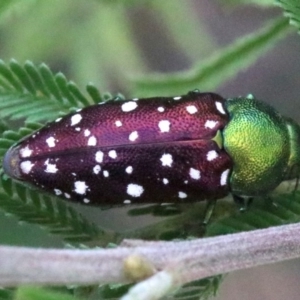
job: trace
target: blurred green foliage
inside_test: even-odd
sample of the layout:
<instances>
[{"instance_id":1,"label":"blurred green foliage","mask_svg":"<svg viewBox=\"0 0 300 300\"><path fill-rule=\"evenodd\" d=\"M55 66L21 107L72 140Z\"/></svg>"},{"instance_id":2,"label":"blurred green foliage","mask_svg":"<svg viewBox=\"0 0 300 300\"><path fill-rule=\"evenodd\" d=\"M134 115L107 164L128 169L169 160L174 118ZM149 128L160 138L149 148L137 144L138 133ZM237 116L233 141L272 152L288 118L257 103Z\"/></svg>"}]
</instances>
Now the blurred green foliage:
<instances>
[{"instance_id":1,"label":"blurred green foliage","mask_svg":"<svg viewBox=\"0 0 300 300\"><path fill-rule=\"evenodd\" d=\"M217 45L202 19L198 17L192 1L168 0L90 0L53 0L49 1L35 0L0 0L0 37L1 41L0 62L0 155L4 155L5 151L18 140L57 116L87 105L110 99L113 95L102 92L109 90L114 94L121 91L127 96L149 96L174 95L198 87L204 89L215 89L251 65L291 31L288 22L300 29L300 12L297 0L279 0L275 2L281 7L281 14L256 31L241 37L227 46L216 51ZM4 243L38 246L49 245L50 239L54 246L85 247L106 246L110 243L118 244L123 238L164 239L184 239L204 236L205 231L201 221L206 203L197 203L175 207L165 206L132 207L125 215L133 220L139 216L151 216L157 221L132 230L112 231L92 220L91 214L84 215L81 206L72 206L54 197L49 197L13 182L3 175L0 182L0 206L3 212L0 216L0 222L9 226L1 230L11 234L11 239L6 235L0 234L0 242ZM221 201L205 234L209 236L296 222L300 220L300 199L299 192L274 198L278 208L271 207L263 201L256 202L250 211L240 214L230 201ZM143 10L148 12L153 23L147 30L157 27L164 35L158 48L164 51L166 44L180 53L190 67L187 71L175 66L176 72L152 73L153 66L147 57L143 38L148 32L138 31L138 20L144 17ZM54 291L31 288L21 288L14 294L9 290L0 290L0 299L36 299L70 299L76 296L83 298L112 299L117 298L127 290L128 286L107 285L98 287L68 289L67 295ZM222 276L188 284L173 295L173 299L205 299L216 292ZM249 1L241 0L219 1L228 7L243 5ZM250 5L256 5L265 9L274 3L270 0L260 1L252 0ZM31 229L26 236L21 225L25 223ZM48 236L49 232L58 238L54 241ZM8 223L4 221L13 216Z\"/></svg>"}]
</instances>

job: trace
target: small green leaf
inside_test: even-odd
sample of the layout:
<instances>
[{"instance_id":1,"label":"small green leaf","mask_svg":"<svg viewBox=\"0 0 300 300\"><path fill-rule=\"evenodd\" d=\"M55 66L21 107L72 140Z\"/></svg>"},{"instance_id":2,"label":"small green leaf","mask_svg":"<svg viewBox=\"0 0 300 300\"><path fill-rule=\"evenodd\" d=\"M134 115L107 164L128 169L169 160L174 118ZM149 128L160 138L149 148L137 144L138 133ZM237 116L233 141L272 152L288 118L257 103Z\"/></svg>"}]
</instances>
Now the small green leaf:
<instances>
[{"instance_id":1,"label":"small green leaf","mask_svg":"<svg viewBox=\"0 0 300 300\"><path fill-rule=\"evenodd\" d=\"M2 60L0 60L0 73L15 89L21 92L23 91L23 89L21 85L15 77L12 72Z\"/></svg>"},{"instance_id":2,"label":"small green leaf","mask_svg":"<svg viewBox=\"0 0 300 300\"><path fill-rule=\"evenodd\" d=\"M276 204L274 205L264 199L260 199L256 198L252 206L246 211L242 213L236 210L236 213L229 216L222 216L215 222L208 225L206 233L206 236L214 236L218 235L252 230L274 226L280 226L278 225L288 224L300 221L300 192L299 191L289 194L279 194L272 197L272 201Z\"/></svg>"},{"instance_id":3,"label":"small green leaf","mask_svg":"<svg viewBox=\"0 0 300 300\"><path fill-rule=\"evenodd\" d=\"M68 83L66 77L61 73L59 73L55 75L55 80L57 84L60 89L63 96L64 97L67 99L72 106L76 106L78 104L75 99L73 95L71 93L68 88Z\"/></svg>"},{"instance_id":4,"label":"small green leaf","mask_svg":"<svg viewBox=\"0 0 300 300\"><path fill-rule=\"evenodd\" d=\"M54 75L48 66L41 64L38 68L31 62L27 60L23 67L15 60L10 60L9 66L0 60L0 118L9 118L14 120L21 119L25 119L28 121L48 121L56 118L59 114L63 115L69 113L72 108L84 107L95 101L102 101L101 95L95 86L89 84L87 88L91 95L92 99L90 100L82 94L76 85L72 82L68 82L64 75L61 73Z\"/></svg>"},{"instance_id":5,"label":"small green leaf","mask_svg":"<svg viewBox=\"0 0 300 300\"><path fill-rule=\"evenodd\" d=\"M3 300L9 300L13 299L13 290L9 289L0 288L0 299Z\"/></svg>"},{"instance_id":6,"label":"small green leaf","mask_svg":"<svg viewBox=\"0 0 300 300\"><path fill-rule=\"evenodd\" d=\"M76 298L66 293L64 293L48 289L37 287L28 287L24 286L17 289L14 300L42 300L40 299L47 300L75 300Z\"/></svg>"},{"instance_id":7,"label":"small green leaf","mask_svg":"<svg viewBox=\"0 0 300 300\"><path fill-rule=\"evenodd\" d=\"M173 297L169 297L163 298L164 300L168 299L185 300L207 300L216 295L217 290L223 279L223 275L219 275L217 276L211 277L200 280L195 281L187 284L182 287L175 293Z\"/></svg>"},{"instance_id":8,"label":"small green leaf","mask_svg":"<svg viewBox=\"0 0 300 300\"><path fill-rule=\"evenodd\" d=\"M289 18L291 24L297 28L299 32L300 28L300 8L299 1L297 0L276 0L277 5L281 7L284 11L284 15Z\"/></svg>"},{"instance_id":9,"label":"small green leaf","mask_svg":"<svg viewBox=\"0 0 300 300\"><path fill-rule=\"evenodd\" d=\"M0 178L2 187L5 193L9 195L9 196L13 196L12 181L6 177L5 176L1 176Z\"/></svg>"},{"instance_id":10,"label":"small green leaf","mask_svg":"<svg viewBox=\"0 0 300 300\"><path fill-rule=\"evenodd\" d=\"M44 82L53 96L62 103L63 103L63 99L60 93L60 91L55 81L54 76L52 72L46 64L41 64L39 68L40 73L44 81Z\"/></svg>"},{"instance_id":11,"label":"small green leaf","mask_svg":"<svg viewBox=\"0 0 300 300\"><path fill-rule=\"evenodd\" d=\"M96 104L102 101L102 98L100 93L98 89L92 84L88 84L86 87L87 91L91 97L94 103L96 103Z\"/></svg>"},{"instance_id":12,"label":"small green leaf","mask_svg":"<svg viewBox=\"0 0 300 300\"><path fill-rule=\"evenodd\" d=\"M13 182L9 179L3 179L2 177L0 184L0 207L5 211L16 216L21 220L30 223L42 225L44 227L54 234L62 235L66 241L76 243L90 241L94 239L98 239L99 235L105 234L92 223L87 220L61 200L54 199L54 197L45 196L41 193Z\"/></svg>"},{"instance_id":13,"label":"small green leaf","mask_svg":"<svg viewBox=\"0 0 300 300\"><path fill-rule=\"evenodd\" d=\"M20 136L23 137L28 135L32 133L33 131L32 129L25 127L21 127L19 130Z\"/></svg>"},{"instance_id":14,"label":"small green leaf","mask_svg":"<svg viewBox=\"0 0 300 300\"><path fill-rule=\"evenodd\" d=\"M32 81L35 87L37 93L40 94L50 97L50 94L48 90L44 84L43 83L42 78L35 65L30 61L26 61L24 65L24 68L27 72L31 78Z\"/></svg>"},{"instance_id":15,"label":"small green leaf","mask_svg":"<svg viewBox=\"0 0 300 300\"><path fill-rule=\"evenodd\" d=\"M86 106L91 104L90 103L87 99L80 91L74 82L70 81L68 84L68 87L70 91L78 100L80 102L84 105Z\"/></svg>"},{"instance_id":16,"label":"small green leaf","mask_svg":"<svg viewBox=\"0 0 300 300\"><path fill-rule=\"evenodd\" d=\"M19 80L22 84L28 91L34 95L35 94L35 90L33 86L30 78L25 69L20 66L17 62L17 61L12 59L9 64L10 68L14 74L18 77Z\"/></svg>"},{"instance_id":17,"label":"small green leaf","mask_svg":"<svg viewBox=\"0 0 300 300\"><path fill-rule=\"evenodd\" d=\"M11 140L16 141L19 139L20 139L20 137L19 133L16 132L11 130L8 130L3 133L3 138Z\"/></svg>"}]
</instances>

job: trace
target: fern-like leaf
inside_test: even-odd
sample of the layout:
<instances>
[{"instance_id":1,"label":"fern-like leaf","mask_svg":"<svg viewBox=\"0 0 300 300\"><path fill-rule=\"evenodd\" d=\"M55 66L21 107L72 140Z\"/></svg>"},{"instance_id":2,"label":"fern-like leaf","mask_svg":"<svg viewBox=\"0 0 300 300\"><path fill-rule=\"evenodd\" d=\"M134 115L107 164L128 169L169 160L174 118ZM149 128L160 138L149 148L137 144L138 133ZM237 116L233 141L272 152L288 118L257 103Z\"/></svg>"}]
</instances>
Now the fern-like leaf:
<instances>
[{"instance_id":1,"label":"fern-like leaf","mask_svg":"<svg viewBox=\"0 0 300 300\"><path fill-rule=\"evenodd\" d=\"M276 2L284 11L284 15L288 17L290 21L290 24L294 25L298 30L299 32L300 28L300 8L299 1L297 0L277 0Z\"/></svg>"},{"instance_id":2,"label":"fern-like leaf","mask_svg":"<svg viewBox=\"0 0 300 300\"><path fill-rule=\"evenodd\" d=\"M7 212L17 216L20 220L46 227L51 233L63 236L64 240L69 242L78 243L90 241L98 237L100 232L96 225L89 222L77 212L62 201L58 201L52 197L47 196L18 184L13 182L9 179L2 179L0 185L0 207Z\"/></svg>"},{"instance_id":3,"label":"fern-like leaf","mask_svg":"<svg viewBox=\"0 0 300 300\"><path fill-rule=\"evenodd\" d=\"M18 131L8 130L3 131L0 135L0 156L3 156L9 147L10 147L15 143L25 136L26 136L39 129L39 128L43 125L39 123L27 122L24 127L21 127ZM7 125L3 128L7 129Z\"/></svg>"},{"instance_id":4,"label":"fern-like leaf","mask_svg":"<svg viewBox=\"0 0 300 300\"><path fill-rule=\"evenodd\" d=\"M225 234L271 227L272 226L276 226L298 222L300 221L300 192L298 191L287 194L280 194L275 197L273 195L272 200L275 204L275 205L265 199L256 199L250 209L242 214L237 211L229 216L220 216L219 220L210 224L207 228L206 236L213 236Z\"/></svg>"},{"instance_id":5,"label":"fern-like leaf","mask_svg":"<svg viewBox=\"0 0 300 300\"><path fill-rule=\"evenodd\" d=\"M180 300L204 300L211 299L211 297L216 296L217 291L222 281L223 277L223 275L218 275L218 276L206 278L201 280L194 281L187 284L182 287L175 293L173 297L165 297L164 300L169 300L173 299Z\"/></svg>"},{"instance_id":6,"label":"fern-like leaf","mask_svg":"<svg viewBox=\"0 0 300 300\"><path fill-rule=\"evenodd\" d=\"M10 289L8 289L0 288L0 300L8 300L13 299L14 294L12 290Z\"/></svg>"},{"instance_id":7,"label":"fern-like leaf","mask_svg":"<svg viewBox=\"0 0 300 300\"><path fill-rule=\"evenodd\" d=\"M16 61L12 59L8 65L0 59L0 117L4 118L8 117L12 119L24 119L28 121L48 121L54 119L60 112L64 114L69 112L73 108L83 107L95 103L103 101L103 99L96 87L91 84L87 86L88 94L86 97L78 88L74 82L68 81L62 73L53 74L51 70L44 63L37 67L30 61L25 62L23 67Z\"/></svg>"},{"instance_id":8,"label":"fern-like leaf","mask_svg":"<svg viewBox=\"0 0 300 300\"><path fill-rule=\"evenodd\" d=\"M218 288L221 283L223 279L223 275L219 275L217 276L211 277L204 279L196 281L191 282L183 286L171 295L165 297L161 299L165 300L206 300L211 298L211 297L216 295ZM109 285L104 285L100 287L98 292L103 300L107 299L112 300L116 300L118 299L128 292L128 291L132 286L132 284L127 285L107 284Z\"/></svg>"}]
</instances>

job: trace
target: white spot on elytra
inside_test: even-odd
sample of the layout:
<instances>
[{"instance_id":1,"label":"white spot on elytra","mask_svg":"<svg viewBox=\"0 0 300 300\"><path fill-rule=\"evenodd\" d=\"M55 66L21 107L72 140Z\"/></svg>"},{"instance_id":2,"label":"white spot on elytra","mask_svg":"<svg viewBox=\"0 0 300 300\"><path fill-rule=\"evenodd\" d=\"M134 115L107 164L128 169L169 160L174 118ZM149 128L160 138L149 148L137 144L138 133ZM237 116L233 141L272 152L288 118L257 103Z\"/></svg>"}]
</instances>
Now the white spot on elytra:
<instances>
[{"instance_id":1,"label":"white spot on elytra","mask_svg":"<svg viewBox=\"0 0 300 300\"><path fill-rule=\"evenodd\" d=\"M163 107L159 107L156 109L160 112L164 112L165 110L165 108Z\"/></svg>"},{"instance_id":2,"label":"white spot on elytra","mask_svg":"<svg viewBox=\"0 0 300 300\"><path fill-rule=\"evenodd\" d=\"M55 147L55 138L51 136L52 137L50 137L46 139L46 143L47 143L49 147Z\"/></svg>"},{"instance_id":3,"label":"white spot on elytra","mask_svg":"<svg viewBox=\"0 0 300 300\"><path fill-rule=\"evenodd\" d=\"M117 152L115 150L111 150L108 152L108 156L112 158L112 159L116 159L117 157Z\"/></svg>"},{"instance_id":4,"label":"white spot on elytra","mask_svg":"<svg viewBox=\"0 0 300 300\"><path fill-rule=\"evenodd\" d=\"M84 132L84 136L87 137L91 134L90 130L86 129Z\"/></svg>"},{"instance_id":5,"label":"white spot on elytra","mask_svg":"<svg viewBox=\"0 0 300 300\"><path fill-rule=\"evenodd\" d=\"M60 118L58 118L54 121L56 122L60 122L62 120L61 116Z\"/></svg>"},{"instance_id":6,"label":"white spot on elytra","mask_svg":"<svg viewBox=\"0 0 300 300\"><path fill-rule=\"evenodd\" d=\"M76 114L72 116L71 119L71 126L73 126L77 124L81 121L82 117L81 114Z\"/></svg>"},{"instance_id":7,"label":"white spot on elytra","mask_svg":"<svg viewBox=\"0 0 300 300\"><path fill-rule=\"evenodd\" d=\"M21 161L20 167L23 173L28 174L29 174L31 170L34 165L34 164L29 161L23 161L22 163Z\"/></svg>"},{"instance_id":8,"label":"white spot on elytra","mask_svg":"<svg viewBox=\"0 0 300 300\"><path fill-rule=\"evenodd\" d=\"M186 107L187 112L190 114L194 114L198 111L197 107L193 105L190 105Z\"/></svg>"},{"instance_id":9,"label":"white spot on elytra","mask_svg":"<svg viewBox=\"0 0 300 300\"><path fill-rule=\"evenodd\" d=\"M88 141L87 145L88 143L88 146L96 146L97 142L97 140L95 136L90 136L92 137L89 137Z\"/></svg>"},{"instance_id":10,"label":"white spot on elytra","mask_svg":"<svg viewBox=\"0 0 300 300\"><path fill-rule=\"evenodd\" d=\"M210 161L211 161L217 158L218 157L218 153L214 150L212 150L208 152L207 155L207 160Z\"/></svg>"},{"instance_id":11,"label":"white spot on elytra","mask_svg":"<svg viewBox=\"0 0 300 300\"><path fill-rule=\"evenodd\" d=\"M169 182L169 180L167 178L163 178L163 182L166 186Z\"/></svg>"},{"instance_id":12,"label":"white spot on elytra","mask_svg":"<svg viewBox=\"0 0 300 300\"><path fill-rule=\"evenodd\" d=\"M102 163L103 162L103 158L104 154L102 151L97 151L95 155L95 159L98 163Z\"/></svg>"},{"instance_id":13,"label":"white spot on elytra","mask_svg":"<svg viewBox=\"0 0 300 300\"><path fill-rule=\"evenodd\" d=\"M223 114L227 114L226 113L223 107L222 103L217 101L218 102L215 102L216 107L219 112Z\"/></svg>"},{"instance_id":14,"label":"white spot on elytra","mask_svg":"<svg viewBox=\"0 0 300 300\"><path fill-rule=\"evenodd\" d=\"M137 184L128 184L127 189L127 194L128 194L133 197L140 197L144 191L144 188L141 186Z\"/></svg>"},{"instance_id":15,"label":"white spot on elytra","mask_svg":"<svg viewBox=\"0 0 300 300\"><path fill-rule=\"evenodd\" d=\"M173 162L173 158L171 154L169 154L165 153L165 155L164 153L160 159L161 163L162 161L162 166L166 166L171 167Z\"/></svg>"},{"instance_id":16,"label":"white spot on elytra","mask_svg":"<svg viewBox=\"0 0 300 300\"><path fill-rule=\"evenodd\" d=\"M62 193L62 191L58 189L54 189L55 194L57 195L61 195Z\"/></svg>"},{"instance_id":17,"label":"white spot on elytra","mask_svg":"<svg viewBox=\"0 0 300 300\"><path fill-rule=\"evenodd\" d=\"M130 204L131 202L131 200L124 200L123 203L126 204Z\"/></svg>"},{"instance_id":18,"label":"white spot on elytra","mask_svg":"<svg viewBox=\"0 0 300 300\"><path fill-rule=\"evenodd\" d=\"M216 126L218 122L216 121L211 120L207 120L204 125L206 129L207 128L208 128L212 129L216 127L214 126Z\"/></svg>"},{"instance_id":19,"label":"white spot on elytra","mask_svg":"<svg viewBox=\"0 0 300 300\"><path fill-rule=\"evenodd\" d=\"M133 167L131 166L129 166L125 169L126 173L131 174L133 171Z\"/></svg>"},{"instance_id":20,"label":"white spot on elytra","mask_svg":"<svg viewBox=\"0 0 300 300\"><path fill-rule=\"evenodd\" d=\"M83 202L87 204L88 203L90 202L90 199L86 198L85 199L84 197Z\"/></svg>"},{"instance_id":21,"label":"white spot on elytra","mask_svg":"<svg viewBox=\"0 0 300 300\"><path fill-rule=\"evenodd\" d=\"M230 170L228 169L224 171L223 171L221 175L220 182L221 186L223 186L227 184L227 181Z\"/></svg>"},{"instance_id":22,"label":"white spot on elytra","mask_svg":"<svg viewBox=\"0 0 300 300\"><path fill-rule=\"evenodd\" d=\"M82 129L80 127L76 127L75 129L76 131L80 131Z\"/></svg>"},{"instance_id":23,"label":"white spot on elytra","mask_svg":"<svg viewBox=\"0 0 300 300\"><path fill-rule=\"evenodd\" d=\"M186 198L187 196L187 194L181 191L178 192L178 197L182 199Z\"/></svg>"},{"instance_id":24,"label":"white spot on elytra","mask_svg":"<svg viewBox=\"0 0 300 300\"><path fill-rule=\"evenodd\" d=\"M137 106L138 106L136 102L130 101L129 102L123 103L121 107L121 108L123 112L128 112L133 110L137 108Z\"/></svg>"},{"instance_id":25,"label":"white spot on elytra","mask_svg":"<svg viewBox=\"0 0 300 300\"><path fill-rule=\"evenodd\" d=\"M170 121L166 120L162 120L158 123L158 127L159 127L161 132L169 132L170 130L170 125L171 125Z\"/></svg>"},{"instance_id":26,"label":"white spot on elytra","mask_svg":"<svg viewBox=\"0 0 300 300\"><path fill-rule=\"evenodd\" d=\"M86 181L76 181L74 184L75 189L74 191L78 194L85 194L88 188L88 187L85 182Z\"/></svg>"},{"instance_id":27,"label":"white spot on elytra","mask_svg":"<svg viewBox=\"0 0 300 300\"><path fill-rule=\"evenodd\" d=\"M201 174L199 170L192 168L190 168L189 173L189 174L192 179L199 180L201 178Z\"/></svg>"},{"instance_id":28,"label":"white spot on elytra","mask_svg":"<svg viewBox=\"0 0 300 300\"><path fill-rule=\"evenodd\" d=\"M95 165L93 168L94 175L95 173L96 175L99 174L100 170L101 172L101 166L99 165Z\"/></svg>"},{"instance_id":29,"label":"white spot on elytra","mask_svg":"<svg viewBox=\"0 0 300 300\"><path fill-rule=\"evenodd\" d=\"M70 194L66 193L64 193L65 197L69 199L70 198L71 198Z\"/></svg>"},{"instance_id":30,"label":"white spot on elytra","mask_svg":"<svg viewBox=\"0 0 300 300\"><path fill-rule=\"evenodd\" d=\"M115 125L118 127L121 127L122 126L122 122L120 120L116 120L118 121L115 121Z\"/></svg>"},{"instance_id":31,"label":"white spot on elytra","mask_svg":"<svg viewBox=\"0 0 300 300\"><path fill-rule=\"evenodd\" d=\"M109 177L109 172L106 170L104 170L103 173L104 177Z\"/></svg>"},{"instance_id":32,"label":"white spot on elytra","mask_svg":"<svg viewBox=\"0 0 300 300\"><path fill-rule=\"evenodd\" d=\"M130 141L135 141L138 137L138 132L136 131L132 131L134 132L130 133L129 138Z\"/></svg>"},{"instance_id":33,"label":"white spot on elytra","mask_svg":"<svg viewBox=\"0 0 300 300\"><path fill-rule=\"evenodd\" d=\"M32 150L27 146L24 148L20 149L20 153L21 157L30 157L33 151L34 150Z\"/></svg>"},{"instance_id":34,"label":"white spot on elytra","mask_svg":"<svg viewBox=\"0 0 300 300\"><path fill-rule=\"evenodd\" d=\"M176 96L178 97L173 97L174 100L179 100L183 97L180 96Z\"/></svg>"},{"instance_id":35,"label":"white spot on elytra","mask_svg":"<svg viewBox=\"0 0 300 300\"><path fill-rule=\"evenodd\" d=\"M49 163L49 159L48 158L45 162L46 167L45 172L48 173L56 173L58 170L56 166L56 164L53 164Z\"/></svg>"}]
</instances>

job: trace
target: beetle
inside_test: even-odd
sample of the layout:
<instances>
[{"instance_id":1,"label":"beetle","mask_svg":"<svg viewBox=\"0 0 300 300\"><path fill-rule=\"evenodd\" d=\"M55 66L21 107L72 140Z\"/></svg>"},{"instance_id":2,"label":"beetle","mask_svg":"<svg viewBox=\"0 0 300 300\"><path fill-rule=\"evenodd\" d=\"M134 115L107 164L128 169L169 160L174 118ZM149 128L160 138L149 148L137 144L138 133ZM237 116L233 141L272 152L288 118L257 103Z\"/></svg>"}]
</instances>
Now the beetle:
<instances>
[{"instance_id":1,"label":"beetle","mask_svg":"<svg viewBox=\"0 0 300 300\"><path fill-rule=\"evenodd\" d=\"M256 99L252 96L226 99L214 93L205 93L195 90L185 95L173 97L158 97L145 99L113 100L87 107L55 120L11 147L4 156L3 165L5 173L14 179L24 182L68 200L92 205L142 203L177 203L198 201L207 199L212 202L231 193L237 203L245 198L269 193L284 180L298 177L297 167L300 161L300 126L291 119L281 116L274 108Z\"/></svg>"}]
</instances>

